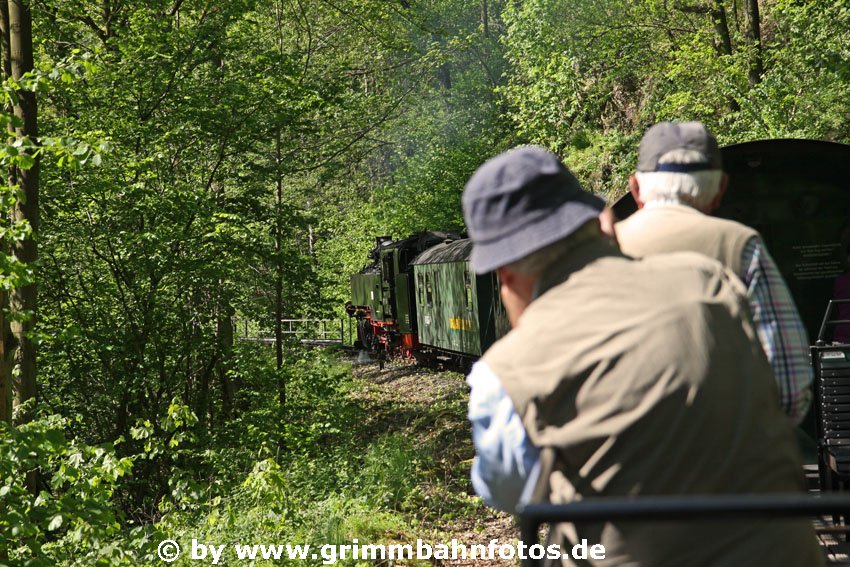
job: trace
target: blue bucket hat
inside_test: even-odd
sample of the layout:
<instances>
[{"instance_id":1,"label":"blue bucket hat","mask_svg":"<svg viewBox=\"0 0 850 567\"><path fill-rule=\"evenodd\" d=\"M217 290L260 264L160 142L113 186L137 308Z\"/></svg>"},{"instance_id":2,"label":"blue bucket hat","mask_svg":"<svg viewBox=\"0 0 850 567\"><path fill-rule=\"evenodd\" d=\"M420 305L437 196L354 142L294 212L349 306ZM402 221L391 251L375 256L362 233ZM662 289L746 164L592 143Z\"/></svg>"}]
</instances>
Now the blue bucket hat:
<instances>
[{"instance_id":1,"label":"blue bucket hat","mask_svg":"<svg viewBox=\"0 0 850 567\"><path fill-rule=\"evenodd\" d=\"M583 190L575 177L554 154L543 148L535 146L523 146L503 153L486 162L472 176L466 184L462 200L465 222L474 247L471 256L471 266L478 275L519 260L540 249L570 235L587 222L597 217L605 204L602 199Z\"/></svg>"}]
</instances>

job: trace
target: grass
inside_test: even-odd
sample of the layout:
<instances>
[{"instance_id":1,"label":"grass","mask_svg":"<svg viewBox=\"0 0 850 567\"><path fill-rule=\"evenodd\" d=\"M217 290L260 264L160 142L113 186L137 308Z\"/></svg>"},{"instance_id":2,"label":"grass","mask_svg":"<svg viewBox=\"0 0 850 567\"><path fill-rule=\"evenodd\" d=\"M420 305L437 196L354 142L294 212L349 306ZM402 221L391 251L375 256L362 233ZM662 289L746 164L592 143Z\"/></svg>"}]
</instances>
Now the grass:
<instances>
[{"instance_id":1,"label":"grass","mask_svg":"<svg viewBox=\"0 0 850 567\"><path fill-rule=\"evenodd\" d=\"M265 431L259 438L278 428L282 430L284 453L264 456L230 493L194 506L177 507L161 521L160 530L184 544L194 538L220 544L245 543L348 544L356 539L362 544L415 544L417 539L433 543L460 539L473 540L495 523L508 524L471 494L468 472L473 453L466 417L466 388L460 373L439 373L407 365L389 366L381 372L376 365L356 366L329 353L313 352L291 359L287 372L288 395L284 426L267 407L256 420L246 419L254 431ZM339 565L359 565L357 560L345 559ZM256 386L261 389L268 380L260 380Z\"/></svg>"}]
</instances>

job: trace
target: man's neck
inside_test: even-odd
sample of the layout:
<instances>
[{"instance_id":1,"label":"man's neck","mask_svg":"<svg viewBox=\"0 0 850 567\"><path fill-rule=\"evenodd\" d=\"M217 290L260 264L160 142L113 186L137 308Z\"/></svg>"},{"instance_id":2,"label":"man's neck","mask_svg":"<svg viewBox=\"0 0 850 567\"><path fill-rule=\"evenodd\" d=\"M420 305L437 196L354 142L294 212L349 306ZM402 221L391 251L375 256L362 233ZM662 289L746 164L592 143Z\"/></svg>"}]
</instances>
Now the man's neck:
<instances>
[{"instance_id":1,"label":"man's neck","mask_svg":"<svg viewBox=\"0 0 850 567\"><path fill-rule=\"evenodd\" d=\"M669 197L667 198L654 199L644 203L644 208L671 207L684 207L696 210L700 210L697 207L683 200L673 197Z\"/></svg>"},{"instance_id":2,"label":"man's neck","mask_svg":"<svg viewBox=\"0 0 850 567\"><path fill-rule=\"evenodd\" d=\"M609 238L602 235L588 239L565 253L563 257L549 265L541 274L534 288L533 299L537 298L552 288L566 281L571 274L578 271L599 258L610 256L622 256L617 245Z\"/></svg>"}]
</instances>

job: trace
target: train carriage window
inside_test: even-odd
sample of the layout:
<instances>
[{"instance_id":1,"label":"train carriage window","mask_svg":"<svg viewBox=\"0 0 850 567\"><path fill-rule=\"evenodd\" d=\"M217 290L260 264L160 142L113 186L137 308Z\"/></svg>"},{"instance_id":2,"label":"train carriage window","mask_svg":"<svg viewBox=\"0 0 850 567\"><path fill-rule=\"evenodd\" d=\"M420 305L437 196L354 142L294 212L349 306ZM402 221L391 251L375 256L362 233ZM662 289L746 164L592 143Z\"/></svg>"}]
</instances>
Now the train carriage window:
<instances>
[{"instance_id":1,"label":"train carriage window","mask_svg":"<svg viewBox=\"0 0 850 567\"><path fill-rule=\"evenodd\" d=\"M468 270L464 270L464 283L465 291L464 295L465 307L467 311L472 311L473 306L472 285L472 278L470 273Z\"/></svg>"},{"instance_id":2,"label":"train carriage window","mask_svg":"<svg viewBox=\"0 0 850 567\"><path fill-rule=\"evenodd\" d=\"M425 304L424 298L425 290L424 276L422 272L417 273L417 281L418 301L419 305L424 306Z\"/></svg>"},{"instance_id":3,"label":"train carriage window","mask_svg":"<svg viewBox=\"0 0 850 567\"><path fill-rule=\"evenodd\" d=\"M439 276L440 271L435 271L432 275L432 284L434 289L440 289ZM442 305L441 294L436 294L436 296L432 296L432 301L435 306L439 303Z\"/></svg>"},{"instance_id":4,"label":"train carriage window","mask_svg":"<svg viewBox=\"0 0 850 567\"><path fill-rule=\"evenodd\" d=\"M425 278L425 293L426 295L425 304L427 307L431 307L433 303L433 290L432 286L433 274L427 273L426 271Z\"/></svg>"}]
</instances>

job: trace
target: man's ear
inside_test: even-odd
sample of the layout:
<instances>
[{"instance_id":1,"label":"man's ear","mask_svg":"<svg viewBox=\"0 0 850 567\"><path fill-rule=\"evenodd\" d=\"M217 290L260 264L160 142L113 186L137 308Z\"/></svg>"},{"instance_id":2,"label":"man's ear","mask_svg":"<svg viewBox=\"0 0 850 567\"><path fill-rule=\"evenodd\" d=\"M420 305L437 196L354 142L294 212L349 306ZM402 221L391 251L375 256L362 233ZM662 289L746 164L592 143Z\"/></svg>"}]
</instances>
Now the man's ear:
<instances>
[{"instance_id":1,"label":"man's ear","mask_svg":"<svg viewBox=\"0 0 850 567\"><path fill-rule=\"evenodd\" d=\"M605 206L598 216L599 228L602 234L607 236L617 244L615 225L618 220L613 210L609 207Z\"/></svg>"},{"instance_id":2,"label":"man's ear","mask_svg":"<svg viewBox=\"0 0 850 567\"><path fill-rule=\"evenodd\" d=\"M639 184L635 175L631 175L629 178L629 188L634 200L637 205L638 209L642 209L645 205L644 201L640 197L640 191Z\"/></svg>"},{"instance_id":3,"label":"man's ear","mask_svg":"<svg viewBox=\"0 0 850 567\"><path fill-rule=\"evenodd\" d=\"M720 185L717 193L713 200L709 204L707 208L704 212L711 213L718 208L723 198L728 187L728 183L729 179L728 175L724 173L721 178Z\"/></svg>"},{"instance_id":4,"label":"man's ear","mask_svg":"<svg viewBox=\"0 0 850 567\"><path fill-rule=\"evenodd\" d=\"M512 286L513 284L514 273L510 270L504 267L496 268L496 272L500 284L505 285Z\"/></svg>"}]
</instances>

